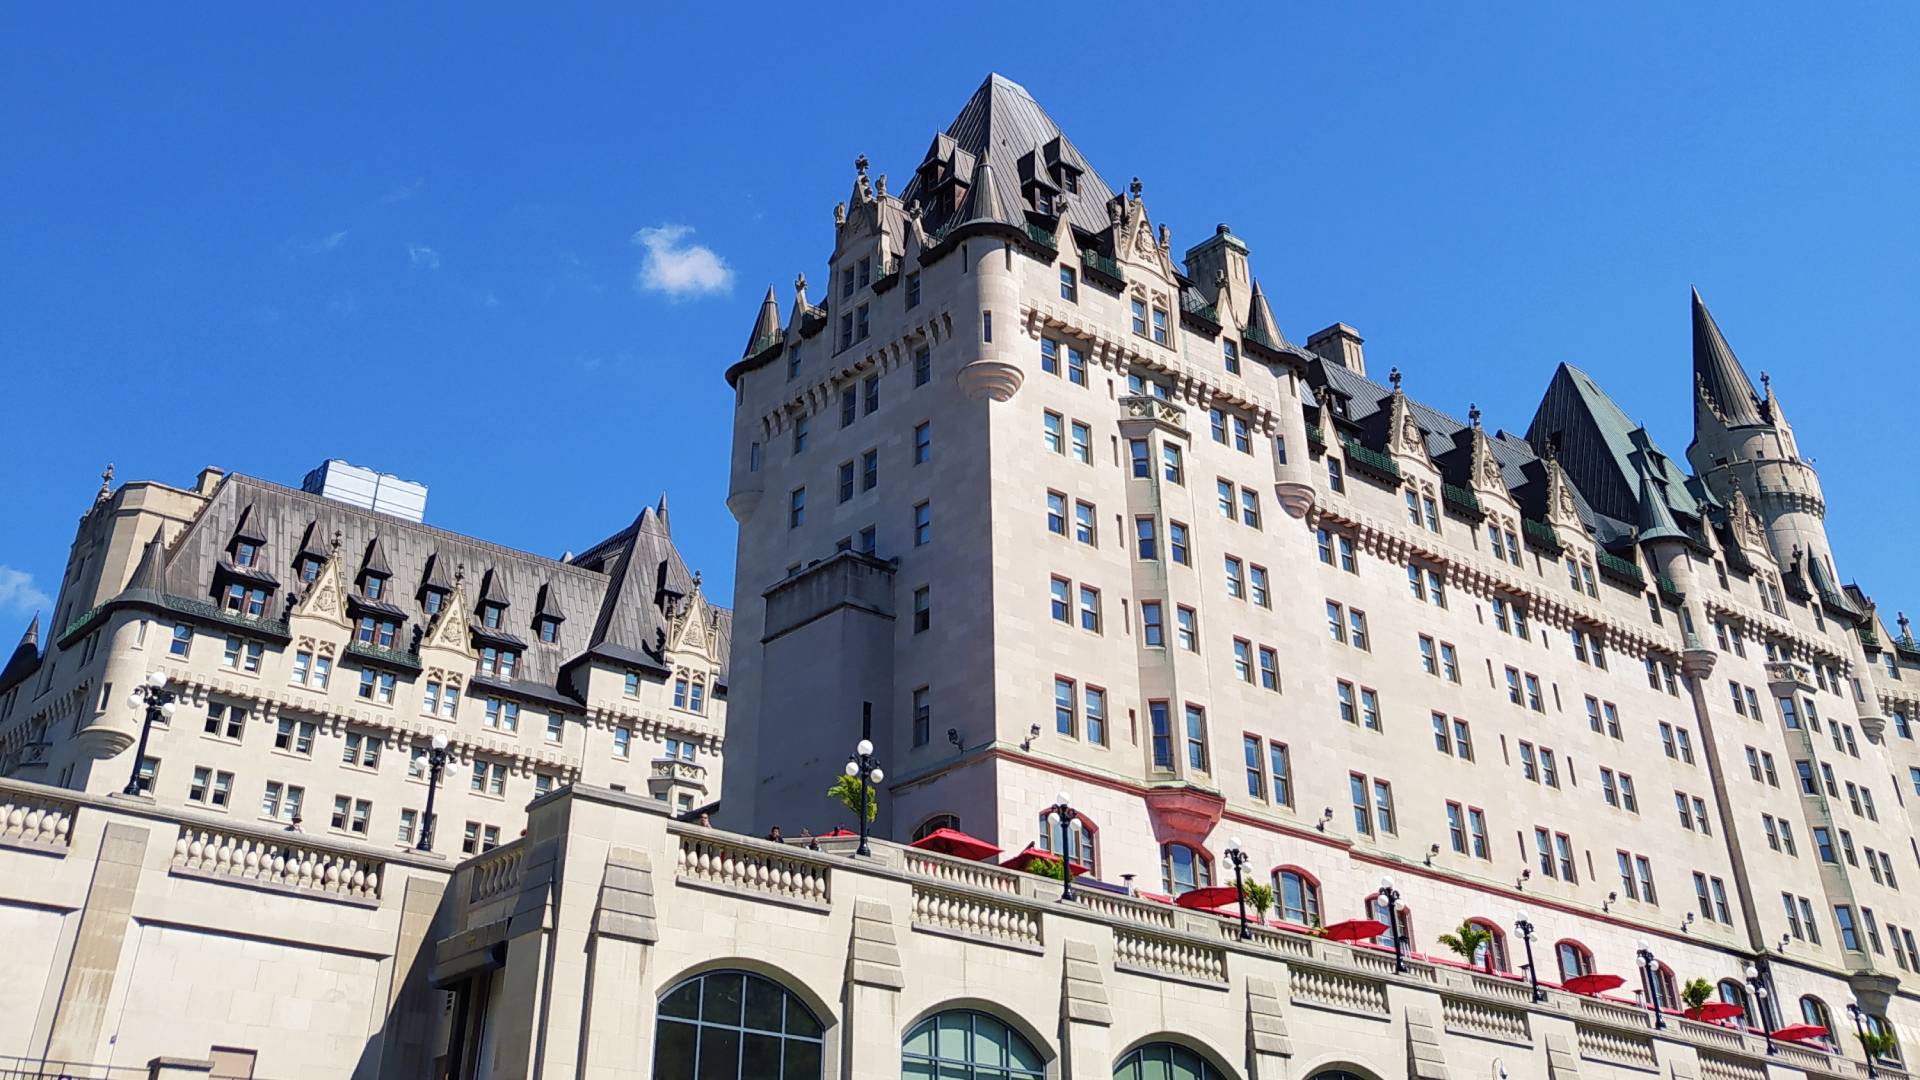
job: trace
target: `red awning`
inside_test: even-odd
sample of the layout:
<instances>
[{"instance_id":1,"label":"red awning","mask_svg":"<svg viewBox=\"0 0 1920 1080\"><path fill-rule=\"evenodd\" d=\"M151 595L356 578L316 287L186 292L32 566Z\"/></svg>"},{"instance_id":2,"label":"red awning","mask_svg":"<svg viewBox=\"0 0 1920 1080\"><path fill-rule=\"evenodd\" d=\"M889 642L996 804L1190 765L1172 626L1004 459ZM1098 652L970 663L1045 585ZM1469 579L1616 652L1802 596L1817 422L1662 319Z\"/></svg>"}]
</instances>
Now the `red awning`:
<instances>
[{"instance_id":1,"label":"red awning","mask_svg":"<svg viewBox=\"0 0 1920 1080\"><path fill-rule=\"evenodd\" d=\"M1036 861L1051 863L1057 863L1061 858L1030 843L1026 848L1001 864L1004 867L1025 871ZM1069 862L1069 868L1076 877L1088 873L1089 867L1075 862Z\"/></svg>"},{"instance_id":2,"label":"red awning","mask_svg":"<svg viewBox=\"0 0 1920 1080\"><path fill-rule=\"evenodd\" d=\"M1786 1026L1773 1032L1772 1036L1776 1039L1797 1042L1815 1038L1825 1038L1830 1034L1826 1027L1811 1024L1801 1023Z\"/></svg>"},{"instance_id":3,"label":"red awning","mask_svg":"<svg viewBox=\"0 0 1920 1080\"><path fill-rule=\"evenodd\" d=\"M1212 910L1234 902L1238 899L1239 893L1235 888L1227 886L1214 886L1191 889L1179 895L1174 901L1177 906L1198 910Z\"/></svg>"},{"instance_id":4,"label":"red awning","mask_svg":"<svg viewBox=\"0 0 1920 1080\"><path fill-rule=\"evenodd\" d=\"M1625 980L1622 976L1596 973L1576 976L1565 981L1562 987L1571 992L1587 995L1596 995L1622 986Z\"/></svg>"},{"instance_id":5,"label":"red awning","mask_svg":"<svg viewBox=\"0 0 1920 1080\"><path fill-rule=\"evenodd\" d=\"M1710 1022L1718 1022L1743 1016L1746 1010L1740 1005L1728 1002L1710 1002L1693 1009L1687 1010L1686 1015L1693 1019Z\"/></svg>"},{"instance_id":6,"label":"red awning","mask_svg":"<svg viewBox=\"0 0 1920 1080\"><path fill-rule=\"evenodd\" d=\"M941 828L914 842L910 846L914 848L927 850L975 861L986 859L999 854L1002 848L954 829Z\"/></svg>"},{"instance_id":7,"label":"red awning","mask_svg":"<svg viewBox=\"0 0 1920 1080\"><path fill-rule=\"evenodd\" d=\"M1331 941L1348 942L1373 939L1387 932L1389 928L1385 923L1371 919L1356 919L1330 925L1325 928L1325 937Z\"/></svg>"}]
</instances>

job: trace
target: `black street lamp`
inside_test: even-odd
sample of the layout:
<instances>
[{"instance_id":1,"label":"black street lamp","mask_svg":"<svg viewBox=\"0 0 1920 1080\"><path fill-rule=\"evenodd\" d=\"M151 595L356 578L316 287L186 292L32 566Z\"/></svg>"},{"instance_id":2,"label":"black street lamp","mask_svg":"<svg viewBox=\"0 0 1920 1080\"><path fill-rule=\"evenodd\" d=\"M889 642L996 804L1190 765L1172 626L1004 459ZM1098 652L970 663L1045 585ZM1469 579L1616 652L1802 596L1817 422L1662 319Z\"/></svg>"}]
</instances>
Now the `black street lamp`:
<instances>
[{"instance_id":1,"label":"black street lamp","mask_svg":"<svg viewBox=\"0 0 1920 1080\"><path fill-rule=\"evenodd\" d=\"M1856 1003L1848 1002L1847 1009L1853 1020L1857 1036L1861 1041L1863 1055L1866 1061L1867 1077L1871 1080L1875 1080L1878 1075L1874 1062L1875 1054L1866 1044L1866 1014ZM1837 1038L1834 1043L1839 1044Z\"/></svg>"},{"instance_id":2,"label":"black street lamp","mask_svg":"<svg viewBox=\"0 0 1920 1080\"><path fill-rule=\"evenodd\" d=\"M1665 1024L1660 1002L1660 992L1659 973L1656 959L1645 939L1641 939L1637 944L1636 955L1639 961L1647 994L1647 1001L1656 1029L1664 1029Z\"/></svg>"},{"instance_id":3,"label":"black street lamp","mask_svg":"<svg viewBox=\"0 0 1920 1080\"><path fill-rule=\"evenodd\" d=\"M1058 852L1062 866L1063 891L1059 899L1062 903L1076 900L1073 890L1073 853L1072 833L1074 825L1081 815L1069 805L1067 792L1062 791L1057 794L1056 802L1049 810L1047 818L1051 832L1057 832L1060 838Z\"/></svg>"},{"instance_id":4,"label":"black street lamp","mask_svg":"<svg viewBox=\"0 0 1920 1080\"><path fill-rule=\"evenodd\" d=\"M1540 989L1534 955L1533 942L1536 929L1523 910L1517 915L1515 923L1516 932L1522 937L1527 961L1526 965L1533 1001L1537 1003L1545 999Z\"/></svg>"},{"instance_id":5,"label":"black street lamp","mask_svg":"<svg viewBox=\"0 0 1920 1080\"><path fill-rule=\"evenodd\" d=\"M435 732L431 738L429 748L416 756L413 762L427 773L428 791L417 850L430 852L435 822L434 805L439 776L449 757L449 741L445 732Z\"/></svg>"},{"instance_id":6,"label":"black street lamp","mask_svg":"<svg viewBox=\"0 0 1920 1080\"><path fill-rule=\"evenodd\" d=\"M1773 1038L1774 1025L1769 1013L1769 991L1762 978L1762 973L1752 962L1743 965L1743 977L1755 1001L1755 1006L1765 1038L1767 1055L1772 1056L1776 1053Z\"/></svg>"},{"instance_id":7,"label":"black street lamp","mask_svg":"<svg viewBox=\"0 0 1920 1080\"><path fill-rule=\"evenodd\" d=\"M144 709L141 731L129 781L123 790L124 795L135 796L142 794L141 767L146 758L151 728L155 723L170 720L175 711L175 693L166 689L167 677L159 671L150 671L143 683L130 692L127 701L129 708Z\"/></svg>"},{"instance_id":8,"label":"black street lamp","mask_svg":"<svg viewBox=\"0 0 1920 1080\"><path fill-rule=\"evenodd\" d=\"M1244 883L1244 866L1249 860L1249 855L1244 851L1239 837L1231 838L1228 848L1223 852L1224 856L1233 866L1235 878L1239 920L1239 939L1244 940L1250 939L1246 906L1246 895Z\"/></svg>"},{"instance_id":9,"label":"black street lamp","mask_svg":"<svg viewBox=\"0 0 1920 1080\"><path fill-rule=\"evenodd\" d=\"M884 773L873 754L874 746L870 739L862 738L856 746L854 755L850 757L844 768L845 775L860 780L861 797L858 813L860 833L857 856L870 856L869 839L869 815L873 797L872 788L883 781Z\"/></svg>"},{"instance_id":10,"label":"black street lamp","mask_svg":"<svg viewBox=\"0 0 1920 1080\"><path fill-rule=\"evenodd\" d=\"M1404 973L1406 969L1402 952L1403 945L1397 911L1400 894L1394 887L1391 877L1384 877L1380 880L1378 893L1385 903L1394 954L1395 972Z\"/></svg>"}]
</instances>

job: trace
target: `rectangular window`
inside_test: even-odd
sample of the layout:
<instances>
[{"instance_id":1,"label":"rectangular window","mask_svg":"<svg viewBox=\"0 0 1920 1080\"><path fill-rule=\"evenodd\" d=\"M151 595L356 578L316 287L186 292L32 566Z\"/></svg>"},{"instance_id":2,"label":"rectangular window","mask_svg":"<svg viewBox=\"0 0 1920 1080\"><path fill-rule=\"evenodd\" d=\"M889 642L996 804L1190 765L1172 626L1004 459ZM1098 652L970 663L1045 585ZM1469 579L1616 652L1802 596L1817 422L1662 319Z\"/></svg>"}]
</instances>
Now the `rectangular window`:
<instances>
[{"instance_id":1,"label":"rectangular window","mask_svg":"<svg viewBox=\"0 0 1920 1080\"><path fill-rule=\"evenodd\" d=\"M1286 745L1278 742L1271 742L1268 746L1269 767L1273 796L1273 802L1277 805L1292 806L1293 802L1290 757L1290 751Z\"/></svg>"},{"instance_id":2,"label":"rectangular window","mask_svg":"<svg viewBox=\"0 0 1920 1080\"><path fill-rule=\"evenodd\" d=\"M1249 565L1249 577L1252 601L1259 607L1266 608L1271 607L1271 599L1268 584L1268 574L1264 567L1257 565Z\"/></svg>"},{"instance_id":3,"label":"rectangular window","mask_svg":"<svg viewBox=\"0 0 1920 1080\"><path fill-rule=\"evenodd\" d=\"M1266 646L1262 646L1258 649L1260 676L1260 684L1263 689L1277 691L1279 687L1277 672L1277 651L1273 648Z\"/></svg>"},{"instance_id":4,"label":"rectangular window","mask_svg":"<svg viewBox=\"0 0 1920 1080\"><path fill-rule=\"evenodd\" d=\"M1072 459L1079 463L1091 465L1091 431L1089 425L1079 421L1073 421L1070 426Z\"/></svg>"},{"instance_id":5,"label":"rectangular window","mask_svg":"<svg viewBox=\"0 0 1920 1080\"><path fill-rule=\"evenodd\" d=\"M1244 565L1240 559L1228 554L1224 559L1224 564L1227 594L1233 599L1245 599L1244 575L1243 571Z\"/></svg>"},{"instance_id":6,"label":"rectangular window","mask_svg":"<svg viewBox=\"0 0 1920 1080\"><path fill-rule=\"evenodd\" d=\"M1077 501L1075 505L1075 540L1090 546L1097 546L1097 530L1094 505L1083 501Z\"/></svg>"},{"instance_id":7,"label":"rectangular window","mask_svg":"<svg viewBox=\"0 0 1920 1080\"><path fill-rule=\"evenodd\" d=\"M1207 748L1205 710L1199 706L1188 703L1185 708L1185 717L1187 756L1187 762L1190 769L1203 773L1209 772Z\"/></svg>"},{"instance_id":8,"label":"rectangular window","mask_svg":"<svg viewBox=\"0 0 1920 1080\"><path fill-rule=\"evenodd\" d=\"M1162 447L1162 477L1168 483L1182 486L1184 473L1182 452L1177 444L1165 443Z\"/></svg>"},{"instance_id":9,"label":"rectangular window","mask_svg":"<svg viewBox=\"0 0 1920 1080\"><path fill-rule=\"evenodd\" d=\"M913 731L913 746L924 746L930 742L930 731L931 725L929 688L921 687L912 691Z\"/></svg>"},{"instance_id":10,"label":"rectangular window","mask_svg":"<svg viewBox=\"0 0 1920 1080\"><path fill-rule=\"evenodd\" d=\"M1142 560L1158 559L1155 520L1151 517L1142 516L1136 518L1137 555Z\"/></svg>"},{"instance_id":11,"label":"rectangular window","mask_svg":"<svg viewBox=\"0 0 1920 1080\"><path fill-rule=\"evenodd\" d=\"M930 542L930 502L921 502L913 507L913 526L914 546L924 546Z\"/></svg>"},{"instance_id":12,"label":"rectangular window","mask_svg":"<svg viewBox=\"0 0 1920 1080\"><path fill-rule=\"evenodd\" d=\"M1097 589L1083 584L1079 590L1079 603L1080 625L1083 630L1099 633L1101 629L1101 615L1100 594Z\"/></svg>"},{"instance_id":13,"label":"rectangular window","mask_svg":"<svg viewBox=\"0 0 1920 1080\"><path fill-rule=\"evenodd\" d=\"M930 381L931 369L930 348L923 346L916 350L914 356L914 383L916 387L927 385ZM918 277L917 273L910 276L909 299L917 304ZM910 302L909 307L914 305Z\"/></svg>"},{"instance_id":14,"label":"rectangular window","mask_svg":"<svg viewBox=\"0 0 1920 1080\"><path fill-rule=\"evenodd\" d=\"M913 433L914 441L913 459L915 465L927 463L930 459L930 423L923 422L915 426Z\"/></svg>"},{"instance_id":15,"label":"rectangular window","mask_svg":"<svg viewBox=\"0 0 1920 1080\"><path fill-rule=\"evenodd\" d=\"M1077 689L1074 680L1056 677L1054 681L1054 701L1055 729L1058 734L1074 737L1077 735Z\"/></svg>"},{"instance_id":16,"label":"rectangular window","mask_svg":"<svg viewBox=\"0 0 1920 1080\"><path fill-rule=\"evenodd\" d=\"M790 492L788 522L789 529L797 528L805 522L805 501L806 491L804 486L794 489Z\"/></svg>"},{"instance_id":17,"label":"rectangular window","mask_svg":"<svg viewBox=\"0 0 1920 1080\"><path fill-rule=\"evenodd\" d=\"M1142 632L1144 644L1150 647L1161 647L1165 645L1162 615L1162 604L1157 601L1143 601L1140 606L1142 617Z\"/></svg>"},{"instance_id":18,"label":"rectangular window","mask_svg":"<svg viewBox=\"0 0 1920 1080\"><path fill-rule=\"evenodd\" d=\"M1147 478L1151 476L1151 470L1148 441L1144 439L1129 439L1128 444L1131 466L1131 475L1135 478Z\"/></svg>"},{"instance_id":19,"label":"rectangular window","mask_svg":"<svg viewBox=\"0 0 1920 1080\"><path fill-rule=\"evenodd\" d=\"M1149 708L1151 749L1153 764L1156 769L1169 770L1173 768L1170 727L1169 708L1167 701L1150 701Z\"/></svg>"},{"instance_id":20,"label":"rectangular window","mask_svg":"<svg viewBox=\"0 0 1920 1080\"><path fill-rule=\"evenodd\" d=\"M1197 633L1197 614L1195 609L1182 605L1176 607L1176 627L1179 647L1190 652L1199 653Z\"/></svg>"},{"instance_id":21,"label":"rectangular window","mask_svg":"<svg viewBox=\"0 0 1920 1080\"><path fill-rule=\"evenodd\" d=\"M920 586L913 591L913 632L917 634L927 631L930 627L930 586Z\"/></svg>"},{"instance_id":22,"label":"rectangular window","mask_svg":"<svg viewBox=\"0 0 1920 1080\"><path fill-rule=\"evenodd\" d=\"M1105 746L1107 741L1106 718L1106 695L1104 689L1088 686L1084 688L1083 716L1087 741L1091 744Z\"/></svg>"},{"instance_id":23,"label":"rectangular window","mask_svg":"<svg viewBox=\"0 0 1920 1080\"><path fill-rule=\"evenodd\" d=\"M1248 734L1243 736L1243 756L1247 789L1250 798L1264 801L1266 797L1266 778L1263 741L1260 737Z\"/></svg>"}]
</instances>

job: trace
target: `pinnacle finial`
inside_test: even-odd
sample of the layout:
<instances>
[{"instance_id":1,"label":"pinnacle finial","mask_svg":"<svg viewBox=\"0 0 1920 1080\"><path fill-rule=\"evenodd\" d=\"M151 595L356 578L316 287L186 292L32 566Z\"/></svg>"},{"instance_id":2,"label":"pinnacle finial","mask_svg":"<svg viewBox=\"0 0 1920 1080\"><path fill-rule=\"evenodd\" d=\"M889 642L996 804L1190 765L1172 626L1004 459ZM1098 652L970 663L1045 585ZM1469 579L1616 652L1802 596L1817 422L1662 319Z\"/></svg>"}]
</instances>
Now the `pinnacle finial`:
<instances>
[{"instance_id":1,"label":"pinnacle finial","mask_svg":"<svg viewBox=\"0 0 1920 1080\"><path fill-rule=\"evenodd\" d=\"M109 463L101 475L102 482L98 498L104 500L110 495L112 481L114 474L114 465Z\"/></svg>"},{"instance_id":2,"label":"pinnacle finial","mask_svg":"<svg viewBox=\"0 0 1920 1080\"><path fill-rule=\"evenodd\" d=\"M457 564L454 576L454 580L457 585L463 581L465 572L464 561Z\"/></svg>"},{"instance_id":3,"label":"pinnacle finial","mask_svg":"<svg viewBox=\"0 0 1920 1080\"><path fill-rule=\"evenodd\" d=\"M869 165L869 159L862 153L856 157L855 166L858 175L862 177L866 175Z\"/></svg>"},{"instance_id":4,"label":"pinnacle finial","mask_svg":"<svg viewBox=\"0 0 1920 1080\"><path fill-rule=\"evenodd\" d=\"M1389 380L1394 391L1399 392L1402 379L1402 374L1396 365L1390 369L1389 376Z\"/></svg>"},{"instance_id":5,"label":"pinnacle finial","mask_svg":"<svg viewBox=\"0 0 1920 1080\"><path fill-rule=\"evenodd\" d=\"M1143 189L1143 184L1138 176L1134 176L1129 185L1129 192L1136 201L1140 199Z\"/></svg>"},{"instance_id":6,"label":"pinnacle finial","mask_svg":"<svg viewBox=\"0 0 1920 1080\"><path fill-rule=\"evenodd\" d=\"M1769 373L1763 370L1759 375L1766 396L1771 397L1770 386L1770 377Z\"/></svg>"},{"instance_id":7,"label":"pinnacle finial","mask_svg":"<svg viewBox=\"0 0 1920 1080\"><path fill-rule=\"evenodd\" d=\"M913 219L917 221L921 219L924 213L922 205L919 200L915 199L909 206L909 216Z\"/></svg>"},{"instance_id":8,"label":"pinnacle finial","mask_svg":"<svg viewBox=\"0 0 1920 1080\"><path fill-rule=\"evenodd\" d=\"M879 174L876 179L875 184L875 190L878 195L884 197L887 193L887 178L886 174Z\"/></svg>"},{"instance_id":9,"label":"pinnacle finial","mask_svg":"<svg viewBox=\"0 0 1920 1080\"><path fill-rule=\"evenodd\" d=\"M1469 422L1472 427L1476 428L1480 427L1481 415L1480 411L1475 403L1470 403L1468 414Z\"/></svg>"},{"instance_id":10,"label":"pinnacle finial","mask_svg":"<svg viewBox=\"0 0 1920 1080\"><path fill-rule=\"evenodd\" d=\"M1901 638L1910 638L1909 627L1909 621L1902 611L1897 613L1897 623L1901 630Z\"/></svg>"},{"instance_id":11,"label":"pinnacle finial","mask_svg":"<svg viewBox=\"0 0 1920 1080\"><path fill-rule=\"evenodd\" d=\"M808 281L806 276L803 272L796 275L794 286L796 293L803 297L807 290Z\"/></svg>"},{"instance_id":12,"label":"pinnacle finial","mask_svg":"<svg viewBox=\"0 0 1920 1080\"><path fill-rule=\"evenodd\" d=\"M696 569L691 576L691 584L696 591L701 587L703 578L702 571Z\"/></svg>"},{"instance_id":13,"label":"pinnacle finial","mask_svg":"<svg viewBox=\"0 0 1920 1080\"><path fill-rule=\"evenodd\" d=\"M336 555L343 544L343 532L339 529L335 529L331 537L329 543L330 551Z\"/></svg>"}]
</instances>

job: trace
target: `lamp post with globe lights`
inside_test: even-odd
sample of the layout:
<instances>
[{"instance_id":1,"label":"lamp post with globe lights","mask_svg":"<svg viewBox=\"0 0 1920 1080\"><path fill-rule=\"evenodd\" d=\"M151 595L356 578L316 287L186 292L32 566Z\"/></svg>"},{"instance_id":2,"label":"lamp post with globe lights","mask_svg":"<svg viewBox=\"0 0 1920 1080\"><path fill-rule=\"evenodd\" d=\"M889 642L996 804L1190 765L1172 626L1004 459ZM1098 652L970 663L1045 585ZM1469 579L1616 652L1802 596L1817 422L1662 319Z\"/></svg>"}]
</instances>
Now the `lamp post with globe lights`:
<instances>
[{"instance_id":1,"label":"lamp post with globe lights","mask_svg":"<svg viewBox=\"0 0 1920 1080\"><path fill-rule=\"evenodd\" d=\"M1522 938L1527 960L1526 964L1533 1001L1537 1003L1543 1001L1543 995L1540 989L1533 947L1535 929L1526 912L1522 911L1516 916L1515 928Z\"/></svg>"},{"instance_id":2,"label":"lamp post with globe lights","mask_svg":"<svg viewBox=\"0 0 1920 1080\"><path fill-rule=\"evenodd\" d=\"M1223 853L1234 869L1239 921L1239 939L1244 940L1250 939L1246 906L1247 900L1244 882L1244 867L1250 859L1237 836L1230 840L1228 848Z\"/></svg>"},{"instance_id":3,"label":"lamp post with globe lights","mask_svg":"<svg viewBox=\"0 0 1920 1080\"><path fill-rule=\"evenodd\" d=\"M130 692L126 702L131 709L144 709L140 736L129 781L123 790L124 794L134 796L142 794L141 769L146 757L151 728L157 722L169 721L175 712L175 694L166 688L167 678L161 671L150 671L143 683Z\"/></svg>"},{"instance_id":4,"label":"lamp post with globe lights","mask_svg":"<svg viewBox=\"0 0 1920 1080\"><path fill-rule=\"evenodd\" d=\"M1771 1056L1775 1054L1775 1048L1773 1040L1773 1023L1769 1014L1769 992L1759 968L1750 962L1743 966L1743 977L1754 999L1761 1027L1765 1036L1767 1054Z\"/></svg>"},{"instance_id":5,"label":"lamp post with globe lights","mask_svg":"<svg viewBox=\"0 0 1920 1080\"><path fill-rule=\"evenodd\" d=\"M870 856L869 837L869 819L873 796L872 789L883 781L885 775L873 753L874 745L870 739L862 738L856 745L855 752L849 759L844 768L845 776L859 779L861 795L857 816L859 820L859 843L856 854L860 856Z\"/></svg>"},{"instance_id":6,"label":"lamp post with globe lights","mask_svg":"<svg viewBox=\"0 0 1920 1080\"><path fill-rule=\"evenodd\" d=\"M1656 1029L1664 1029L1665 1025L1660 998L1660 990L1661 986L1657 960L1645 938L1637 941L1636 954L1641 967L1646 988L1648 1006Z\"/></svg>"},{"instance_id":7,"label":"lamp post with globe lights","mask_svg":"<svg viewBox=\"0 0 1920 1080\"><path fill-rule=\"evenodd\" d=\"M1395 887L1391 877L1383 877L1379 884L1379 896L1385 903L1394 954L1395 973L1404 973L1406 969L1402 951L1403 945L1397 912L1400 894Z\"/></svg>"},{"instance_id":8,"label":"lamp post with globe lights","mask_svg":"<svg viewBox=\"0 0 1920 1080\"><path fill-rule=\"evenodd\" d=\"M449 757L449 740L445 732L435 732L430 741L429 748L414 757L415 765L427 773L428 790L419 842L416 849L430 852L435 823L434 806L439 776Z\"/></svg>"},{"instance_id":9,"label":"lamp post with globe lights","mask_svg":"<svg viewBox=\"0 0 1920 1080\"><path fill-rule=\"evenodd\" d=\"M1868 1027L1866 1023L1866 1015L1857 1003L1849 1002L1846 1007L1854 1023L1857 1038L1861 1040L1863 1053L1866 1063L1866 1076L1871 1080L1876 1080L1878 1074L1875 1064L1875 1054L1866 1042ZM1839 1039L1835 1036L1832 1040L1836 1048L1839 1044Z\"/></svg>"},{"instance_id":10,"label":"lamp post with globe lights","mask_svg":"<svg viewBox=\"0 0 1920 1080\"><path fill-rule=\"evenodd\" d=\"M1075 900L1073 889L1073 857L1072 830L1080 816L1079 812L1070 806L1068 792L1062 791L1057 794L1056 802L1049 810L1047 816L1050 832L1056 832L1060 837L1060 849L1058 853L1061 859L1063 887L1060 902L1071 902Z\"/></svg>"}]
</instances>

